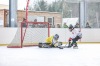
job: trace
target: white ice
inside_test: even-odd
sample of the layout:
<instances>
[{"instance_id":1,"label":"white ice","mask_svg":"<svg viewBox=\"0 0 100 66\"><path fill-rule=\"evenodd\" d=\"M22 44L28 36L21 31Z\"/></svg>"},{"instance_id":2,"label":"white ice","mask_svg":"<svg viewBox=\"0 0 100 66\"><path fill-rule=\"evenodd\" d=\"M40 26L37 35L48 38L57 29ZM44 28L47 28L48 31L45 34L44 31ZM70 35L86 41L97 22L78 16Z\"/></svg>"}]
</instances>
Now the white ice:
<instances>
[{"instance_id":1,"label":"white ice","mask_svg":"<svg viewBox=\"0 0 100 66\"><path fill-rule=\"evenodd\" d=\"M79 49L67 48L62 49L54 48L48 48L50 49L45 48L31 47L18 48L14 48L0 47L0 66L100 66L100 44L79 44L78 47L79 45Z\"/></svg>"}]
</instances>

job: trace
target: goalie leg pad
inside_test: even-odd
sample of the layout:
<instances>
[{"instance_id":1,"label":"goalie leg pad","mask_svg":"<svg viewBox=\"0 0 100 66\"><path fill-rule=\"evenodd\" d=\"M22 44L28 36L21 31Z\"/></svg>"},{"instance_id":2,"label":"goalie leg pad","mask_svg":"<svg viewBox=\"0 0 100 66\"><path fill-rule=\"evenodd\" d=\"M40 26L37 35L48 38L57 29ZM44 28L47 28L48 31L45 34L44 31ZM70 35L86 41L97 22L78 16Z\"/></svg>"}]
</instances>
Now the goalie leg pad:
<instances>
[{"instance_id":1,"label":"goalie leg pad","mask_svg":"<svg viewBox=\"0 0 100 66\"><path fill-rule=\"evenodd\" d=\"M52 46L48 45L51 43L39 43L38 47L41 48L50 48Z\"/></svg>"},{"instance_id":2,"label":"goalie leg pad","mask_svg":"<svg viewBox=\"0 0 100 66\"><path fill-rule=\"evenodd\" d=\"M41 48L42 48L42 43L39 43L38 47Z\"/></svg>"},{"instance_id":3,"label":"goalie leg pad","mask_svg":"<svg viewBox=\"0 0 100 66\"><path fill-rule=\"evenodd\" d=\"M58 42L58 47L61 47L62 46L62 42Z\"/></svg>"}]
</instances>

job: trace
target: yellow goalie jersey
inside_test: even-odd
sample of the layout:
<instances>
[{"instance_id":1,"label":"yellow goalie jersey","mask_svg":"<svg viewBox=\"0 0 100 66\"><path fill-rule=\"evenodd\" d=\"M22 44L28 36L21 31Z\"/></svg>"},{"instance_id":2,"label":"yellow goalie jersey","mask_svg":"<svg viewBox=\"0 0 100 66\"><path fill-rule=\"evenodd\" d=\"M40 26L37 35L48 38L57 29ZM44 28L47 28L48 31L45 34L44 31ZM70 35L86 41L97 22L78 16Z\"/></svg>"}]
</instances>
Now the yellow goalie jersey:
<instances>
[{"instance_id":1,"label":"yellow goalie jersey","mask_svg":"<svg viewBox=\"0 0 100 66\"><path fill-rule=\"evenodd\" d=\"M49 36L51 37L46 38L46 43L50 43L51 45L53 38L53 36Z\"/></svg>"}]
</instances>

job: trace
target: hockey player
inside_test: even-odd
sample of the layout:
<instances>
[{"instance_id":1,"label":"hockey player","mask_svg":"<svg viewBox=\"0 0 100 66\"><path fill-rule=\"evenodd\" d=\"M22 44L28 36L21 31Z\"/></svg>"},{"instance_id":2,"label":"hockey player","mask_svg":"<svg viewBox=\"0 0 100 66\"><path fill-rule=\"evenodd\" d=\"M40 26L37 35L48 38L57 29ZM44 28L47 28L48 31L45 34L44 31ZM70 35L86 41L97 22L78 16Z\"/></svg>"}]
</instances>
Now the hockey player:
<instances>
[{"instance_id":1,"label":"hockey player","mask_svg":"<svg viewBox=\"0 0 100 66\"><path fill-rule=\"evenodd\" d=\"M53 35L55 36L51 36L47 38L46 37L46 42L44 43L39 43L39 47L42 48L47 48L54 47L58 47L58 43L59 35L57 34Z\"/></svg>"},{"instance_id":2,"label":"hockey player","mask_svg":"<svg viewBox=\"0 0 100 66\"><path fill-rule=\"evenodd\" d=\"M71 48L73 45L73 48L78 48L77 43L78 40L82 38L82 33L76 29L71 25L69 27L69 31L72 32L72 36L68 39L69 43L67 47L67 48ZM72 42L71 43L71 41L72 41Z\"/></svg>"}]
</instances>

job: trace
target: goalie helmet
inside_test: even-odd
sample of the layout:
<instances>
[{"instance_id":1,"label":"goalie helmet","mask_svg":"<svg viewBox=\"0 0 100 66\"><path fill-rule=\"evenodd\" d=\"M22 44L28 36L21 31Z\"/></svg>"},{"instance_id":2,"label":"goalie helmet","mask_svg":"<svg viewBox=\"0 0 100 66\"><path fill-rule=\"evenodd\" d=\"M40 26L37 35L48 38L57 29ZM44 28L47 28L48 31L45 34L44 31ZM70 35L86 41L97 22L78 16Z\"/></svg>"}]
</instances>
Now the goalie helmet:
<instances>
[{"instance_id":1,"label":"goalie helmet","mask_svg":"<svg viewBox=\"0 0 100 66\"><path fill-rule=\"evenodd\" d=\"M56 40L58 40L59 39L59 35L57 34L55 34L53 38Z\"/></svg>"}]
</instances>

